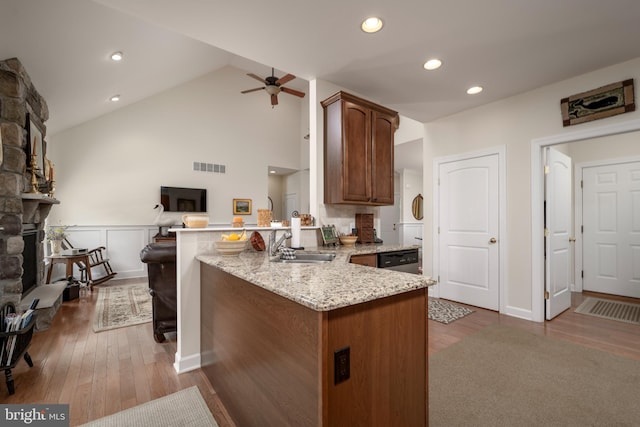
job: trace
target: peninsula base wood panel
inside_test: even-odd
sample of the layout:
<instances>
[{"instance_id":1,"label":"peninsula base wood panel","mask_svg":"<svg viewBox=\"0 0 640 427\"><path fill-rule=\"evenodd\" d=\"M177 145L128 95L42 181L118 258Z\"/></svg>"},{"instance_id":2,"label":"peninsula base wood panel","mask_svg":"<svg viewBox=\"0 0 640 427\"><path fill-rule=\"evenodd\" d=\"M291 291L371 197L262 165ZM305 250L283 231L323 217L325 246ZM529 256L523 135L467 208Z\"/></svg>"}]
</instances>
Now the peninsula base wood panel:
<instances>
[{"instance_id":1,"label":"peninsula base wood panel","mask_svg":"<svg viewBox=\"0 0 640 427\"><path fill-rule=\"evenodd\" d=\"M201 269L201 337L202 369L236 424L244 426L426 426L428 418L427 403L427 289L421 289L327 312L318 312L245 281L212 266L202 264ZM335 385L334 353L349 346L349 378Z\"/></svg>"}]
</instances>

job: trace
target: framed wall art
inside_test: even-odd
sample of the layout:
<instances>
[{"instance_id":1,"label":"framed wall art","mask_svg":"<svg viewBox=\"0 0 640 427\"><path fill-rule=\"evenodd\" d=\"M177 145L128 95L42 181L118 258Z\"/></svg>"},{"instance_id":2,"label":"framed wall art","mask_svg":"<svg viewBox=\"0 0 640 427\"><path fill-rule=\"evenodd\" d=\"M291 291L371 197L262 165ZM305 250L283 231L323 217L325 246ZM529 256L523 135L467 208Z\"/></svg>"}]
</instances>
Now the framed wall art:
<instances>
[{"instance_id":1,"label":"framed wall art","mask_svg":"<svg viewBox=\"0 0 640 427\"><path fill-rule=\"evenodd\" d=\"M561 100L561 109L563 126L568 126L608 117L632 111L635 111L634 94L634 83L632 78L585 92L570 96Z\"/></svg>"},{"instance_id":2,"label":"framed wall art","mask_svg":"<svg viewBox=\"0 0 640 427\"><path fill-rule=\"evenodd\" d=\"M252 211L252 203L251 199L237 199L233 198L233 215L251 215Z\"/></svg>"}]
</instances>

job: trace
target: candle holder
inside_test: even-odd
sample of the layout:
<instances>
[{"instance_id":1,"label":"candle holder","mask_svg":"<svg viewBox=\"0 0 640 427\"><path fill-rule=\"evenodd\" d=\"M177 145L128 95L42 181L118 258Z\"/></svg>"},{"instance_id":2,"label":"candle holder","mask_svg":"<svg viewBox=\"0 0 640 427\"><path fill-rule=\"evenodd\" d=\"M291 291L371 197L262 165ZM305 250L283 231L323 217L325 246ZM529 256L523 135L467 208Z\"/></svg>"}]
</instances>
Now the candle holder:
<instances>
[{"instance_id":1,"label":"candle holder","mask_svg":"<svg viewBox=\"0 0 640 427\"><path fill-rule=\"evenodd\" d=\"M52 198L54 198L55 188L55 182L56 181L52 180L49 183L49 196Z\"/></svg>"},{"instance_id":2,"label":"candle holder","mask_svg":"<svg viewBox=\"0 0 640 427\"><path fill-rule=\"evenodd\" d=\"M36 156L32 154L31 159L30 165L31 175L31 189L26 193L33 194L42 194L38 189L38 182L36 174L36 172L39 168L37 167Z\"/></svg>"}]
</instances>

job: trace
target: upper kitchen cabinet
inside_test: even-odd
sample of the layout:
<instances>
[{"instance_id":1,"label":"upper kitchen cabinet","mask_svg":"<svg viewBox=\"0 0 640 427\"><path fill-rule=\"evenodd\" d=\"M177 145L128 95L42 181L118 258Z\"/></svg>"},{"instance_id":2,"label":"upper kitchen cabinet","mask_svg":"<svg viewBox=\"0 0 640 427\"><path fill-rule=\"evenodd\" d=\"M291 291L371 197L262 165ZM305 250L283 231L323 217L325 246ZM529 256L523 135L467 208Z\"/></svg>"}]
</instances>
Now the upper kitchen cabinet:
<instances>
[{"instance_id":1,"label":"upper kitchen cabinet","mask_svg":"<svg viewBox=\"0 0 640 427\"><path fill-rule=\"evenodd\" d=\"M341 91L321 102L324 112L324 202L328 204L394 205L394 134L399 124L398 112Z\"/></svg>"}]
</instances>

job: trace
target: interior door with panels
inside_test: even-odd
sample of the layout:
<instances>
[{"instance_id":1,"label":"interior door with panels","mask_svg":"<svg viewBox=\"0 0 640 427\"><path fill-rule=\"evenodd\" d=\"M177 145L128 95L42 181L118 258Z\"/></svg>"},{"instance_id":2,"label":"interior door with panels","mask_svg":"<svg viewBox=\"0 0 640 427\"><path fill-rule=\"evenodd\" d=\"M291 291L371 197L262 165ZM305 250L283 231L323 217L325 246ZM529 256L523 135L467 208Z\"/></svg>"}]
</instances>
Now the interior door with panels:
<instances>
[{"instance_id":1,"label":"interior door with panels","mask_svg":"<svg viewBox=\"0 0 640 427\"><path fill-rule=\"evenodd\" d=\"M583 197L583 290L640 298L640 162L630 162L583 168Z\"/></svg>"},{"instance_id":2,"label":"interior door with panels","mask_svg":"<svg viewBox=\"0 0 640 427\"><path fill-rule=\"evenodd\" d=\"M545 216L546 220L545 229L545 311L546 319L549 320L571 307L571 289L573 264L572 259L572 196L572 163L571 158L553 148L546 148L545 186Z\"/></svg>"},{"instance_id":3,"label":"interior door with panels","mask_svg":"<svg viewBox=\"0 0 640 427\"><path fill-rule=\"evenodd\" d=\"M499 154L493 154L439 164L439 253L440 297L493 310L499 310L499 277Z\"/></svg>"}]
</instances>

